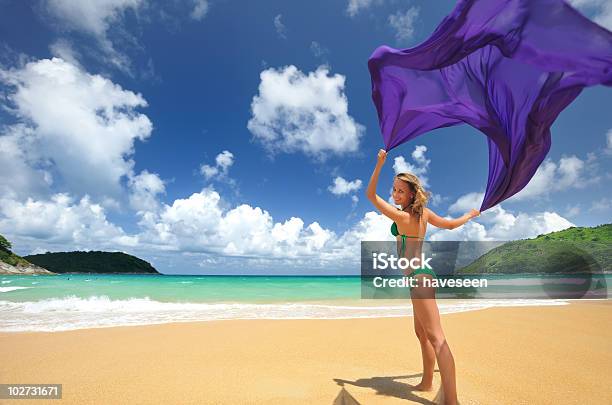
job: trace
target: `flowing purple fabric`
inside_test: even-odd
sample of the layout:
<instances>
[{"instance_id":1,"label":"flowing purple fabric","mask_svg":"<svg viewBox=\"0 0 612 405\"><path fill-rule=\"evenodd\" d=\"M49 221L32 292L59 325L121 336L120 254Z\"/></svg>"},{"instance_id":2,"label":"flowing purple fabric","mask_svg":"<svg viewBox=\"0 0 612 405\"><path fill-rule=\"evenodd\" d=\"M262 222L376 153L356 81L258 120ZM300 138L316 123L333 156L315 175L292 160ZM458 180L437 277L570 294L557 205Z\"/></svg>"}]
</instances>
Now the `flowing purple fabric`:
<instances>
[{"instance_id":1,"label":"flowing purple fabric","mask_svg":"<svg viewBox=\"0 0 612 405\"><path fill-rule=\"evenodd\" d=\"M489 171L487 187L480 211L490 208L520 191L531 179L550 149L550 128L559 113L577 97L584 87L600 84L612 86L612 33L587 19L562 0L459 0L453 12L442 21L430 38L415 48L399 50L384 46L377 48L368 61L372 82L372 97L377 110L381 130L387 151L430 130L466 123L483 132L487 137L489 152Z\"/></svg>"}]
</instances>

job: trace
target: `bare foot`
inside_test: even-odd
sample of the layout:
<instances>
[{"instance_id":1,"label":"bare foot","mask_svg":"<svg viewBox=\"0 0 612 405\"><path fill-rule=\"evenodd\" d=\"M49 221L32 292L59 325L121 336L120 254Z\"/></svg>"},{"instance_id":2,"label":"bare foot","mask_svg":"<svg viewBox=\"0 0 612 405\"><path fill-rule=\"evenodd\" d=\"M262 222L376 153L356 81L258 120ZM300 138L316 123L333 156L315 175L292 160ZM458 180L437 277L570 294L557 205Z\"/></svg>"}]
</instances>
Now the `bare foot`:
<instances>
[{"instance_id":1,"label":"bare foot","mask_svg":"<svg viewBox=\"0 0 612 405\"><path fill-rule=\"evenodd\" d=\"M433 387L434 386L430 383L431 384L425 384L422 382L421 382L413 388L413 390L418 391L431 391Z\"/></svg>"}]
</instances>

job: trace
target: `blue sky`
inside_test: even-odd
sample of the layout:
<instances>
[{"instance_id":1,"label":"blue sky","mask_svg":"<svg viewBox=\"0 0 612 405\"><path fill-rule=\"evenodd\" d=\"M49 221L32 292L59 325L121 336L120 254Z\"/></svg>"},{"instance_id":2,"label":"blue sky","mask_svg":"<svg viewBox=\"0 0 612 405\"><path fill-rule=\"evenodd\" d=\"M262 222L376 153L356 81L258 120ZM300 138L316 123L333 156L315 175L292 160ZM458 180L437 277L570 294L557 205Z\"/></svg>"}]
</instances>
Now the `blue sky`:
<instances>
[{"instance_id":1,"label":"blue sky","mask_svg":"<svg viewBox=\"0 0 612 405\"><path fill-rule=\"evenodd\" d=\"M65 0L17 1L0 0L0 84L2 91L0 118L0 232L11 240L17 253L86 249L119 250L138 255L166 273L329 274L358 272L358 240L388 240L390 221L375 212L363 194L382 143L371 97L367 58L377 46L412 47L428 37L440 20L454 8L454 1L426 1L356 0L297 2L115 0L104 2L73 2ZM553 144L544 164L525 190L464 227L453 231L428 230L430 239L505 240L532 236L572 226L591 226L610 222L612 207L611 187L612 125L610 88L587 88L559 117L552 128ZM422 176L435 197L429 206L440 215L458 216L481 203L487 176L486 137L466 125L433 131L390 151L377 192L387 199L395 170L411 170ZM576 0L582 13L611 29L612 6L607 1Z\"/></svg>"}]
</instances>

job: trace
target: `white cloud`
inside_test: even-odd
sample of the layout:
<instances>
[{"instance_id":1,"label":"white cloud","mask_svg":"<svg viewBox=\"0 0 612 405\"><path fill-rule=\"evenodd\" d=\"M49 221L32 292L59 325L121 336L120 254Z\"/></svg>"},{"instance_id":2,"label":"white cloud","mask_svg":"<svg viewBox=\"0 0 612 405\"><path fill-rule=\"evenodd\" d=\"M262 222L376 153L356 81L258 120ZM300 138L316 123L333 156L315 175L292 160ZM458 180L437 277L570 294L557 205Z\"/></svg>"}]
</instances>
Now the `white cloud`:
<instances>
[{"instance_id":1,"label":"white cloud","mask_svg":"<svg viewBox=\"0 0 612 405\"><path fill-rule=\"evenodd\" d=\"M479 216L469 221L461 227L451 230L436 230L430 235L430 240L496 240L500 241L531 238L541 234L565 229L575 225L555 212L548 211L532 213L525 213L521 212L516 215L506 210L499 204L485 211ZM449 207L449 212L463 214L471 209L479 206L482 201L483 194L474 192L462 196Z\"/></svg>"},{"instance_id":2,"label":"white cloud","mask_svg":"<svg viewBox=\"0 0 612 405\"><path fill-rule=\"evenodd\" d=\"M48 200L36 200L29 198L24 202L8 199L0 199L0 229L9 230L11 234L39 240L54 244L70 244L71 248L115 248L119 246L136 246L138 242L138 237L126 235L122 229L107 220L103 207L92 202L88 196L83 197L77 202L67 194L55 194Z\"/></svg>"},{"instance_id":3,"label":"white cloud","mask_svg":"<svg viewBox=\"0 0 612 405\"><path fill-rule=\"evenodd\" d=\"M380 3L382 0L349 0L347 7L347 13L350 17L354 17L360 12L368 8L375 3Z\"/></svg>"},{"instance_id":4,"label":"white cloud","mask_svg":"<svg viewBox=\"0 0 612 405\"><path fill-rule=\"evenodd\" d=\"M403 156L399 156L394 158L394 162L393 167L395 173L397 174L402 172L406 172L413 173L418 170L413 165L407 162Z\"/></svg>"},{"instance_id":5,"label":"white cloud","mask_svg":"<svg viewBox=\"0 0 612 405\"><path fill-rule=\"evenodd\" d=\"M254 97L251 105L252 117L248 123L248 128L254 136L270 153L283 152L290 153L299 151L323 161L329 153L340 154L357 151L360 140L364 132L364 127L356 122L348 113L348 104L344 91L345 77L338 74L329 77L327 67L320 67L314 72L304 74L294 66L288 66L278 70L271 68L263 71L260 76L259 94Z\"/></svg>"},{"instance_id":6,"label":"white cloud","mask_svg":"<svg viewBox=\"0 0 612 405\"><path fill-rule=\"evenodd\" d=\"M63 39L58 39L49 46L52 55L62 59L75 66L80 67L80 55L74 48L72 44L69 40Z\"/></svg>"},{"instance_id":7,"label":"white cloud","mask_svg":"<svg viewBox=\"0 0 612 405\"><path fill-rule=\"evenodd\" d=\"M283 15L279 14L274 18L274 24L276 31L280 38L285 39L287 38L286 33L286 28L284 24L283 24L281 20L282 16Z\"/></svg>"},{"instance_id":8,"label":"white cloud","mask_svg":"<svg viewBox=\"0 0 612 405\"><path fill-rule=\"evenodd\" d=\"M549 159L545 160L539 167L530 182L518 193L508 199L507 202L528 200L534 198L548 195L552 192L583 188L590 184L598 182L600 178L596 173L596 158L594 154L588 154L587 159L582 160L575 156L563 157L556 163Z\"/></svg>"},{"instance_id":9,"label":"white cloud","mask_svg":"<svg viewBox=\"0 0 612 405\"><path fill-rule=\"evenodd\" d=\"M193 3L194 3L194 7L191 12L190 17L195 20L200 21L205 17L208 11L209 5L207 0L194 0Z\"/></svg>"},{"instance_id":10,"label":"white cloud","mask_svg":"<svg viewBox=\"0 0 612 405\"><path fill-rule=\"evenodd\" d=\"M312 41L311 44L310 49L314 56L318 58L325 56L327 54L329 54L329 50L320 45L317 41Z\"/></svg>"},{"instance_id":11,"label":"white cloud","mask_svg":"<svg viewBox=\"0 0 612 405\"><path fill-rule=\"evenodd\" d=\"M415 161L421 165L426 167L430 164L430 160L426 159L425 156L425 152L427 151L427 147L423 145L417 145L412 153L412 156Z\"/></svg>"},{"instance_id":12,"label":"white cloud","mask_svg":"<svg viewBox=\"0 0 612 405\"><path fill-rule=\"evenodd\" d=\"M612 210L612 199L605 197L598 200L592 202L591 206L589 210L589 211L602 212L611 212Z\"/></svg>"},{"instance_id":13,"label":"white cloud","mask_svg":"<svg viewBox=\"0 0 612 405\"><path fill-rule=\"evenodd\" d=\"M38 247L34 249L29 253L29 255L33 255L44 254L48 252L48 250L47 249L43 249L39 247Z\"/></svg>"},{"instance_id":14,"label":"white cloud","mask_svg":"<svg viewBox=\"0 0 612 405\"><path fill-rule=\"evenodd\" d=\"M74 29L81 31L90 33L100 37L104 36L112 23L121 18L123 12L127 9L131 8L135 10L142 4L142 0L113 0L91 1L53 0L46 0L45 2L48 8L56 17L60 18Z\"/></svg>"},{"instance_id":15,"label":"white cloud","mask_svg":"<svg viewBox=\"0 0 612 405\"><path fill-rule=\"evenodd\" d=\"M579 215L581 211L580 206L578 203L577 205L569 206L570 205L567 206L565 216L568 217L575 217Z\"/></svg>"},{"instance_id":16,"label":"white cloud","mask_svg":"<svg viewBox=\"0 0 612 405\"><path fill-rule=\"evenodd\" d=\"M91 35L96 38L102 50L107 56L108 62L127 73L130 73L130 62L127 57L116 50L108 36L109 30L120 22L125 12L129 9L136 11L144 2L144 0L113 0L91 1L56 0L45 0L46 7L50 14L60 21L64 29L83 32Z\"/></svg>"},{"instance_id":17,"label":"white cloud","mask_svg":"<svg viewBox=\"0 0 612 405\"><path fill-rule=\"evenodd\" d=\"M581 160L575 156L563 157L556 163L548 158L542 163L529 183L523 190L506 200L507 203L510 202L530 200L548 195L553 192L564 191L570 189L580 189L597 182L601 179L597 174L597 169L596 158L594 154L588 154L586 160ZM484 193L480 192L472 192L462 196L449 207L449 212L462 213L469 211L472 208L479 208L484 198Z\"/></svg>"},{"instance_id":18,"label":"white cloud","mask_svg":"<svg viewBox=\"0 0 612 405\"><path fill-rule=\"evenodd\" d=\"M204 175L207 180L214 177L219 173L219 169L217 167L204 164L203 164L200 169L202 175Z\"/></svg>"},{"instance_id":19,"label":"white cloud","mask_svg":"<svg viewBox=\"0 0 612 405\"><path fill-rule=\"evenodd\" d=\"M234 156L230 151L224 150L216 156L214 166L204 164L200 166L200 171L203 176L208 180L216 177L225 178L227 176L229 169L233 164L234 160Z\"/></svg>"},{"instance_id":20,"label":"white cloud","mask_svg":"<svg viewBox=\"0 0 612 405\"><path fill-rule=\"evenodd\" d=\"M569 0L570 4L580 9L589 12L587 14L591 16L594 22L612 31L612 0Z\"/></svg>"},{"instance_id":21,"label":"white cloud","mask_svg":"<svg viewBox=\"0 0 612 405\"><path fill-rule=\"evenodd\" d=\"M341 267L358 266L361 240L394 241L390 232L391 220L375 212L368 212L356 223L340 235L313 222L308 225L299 217L292 217L284 221L275 221L269 212L264 209L244 204L229 209L220 196L211 186L185 199L178 199L170 205L164 204L159 213L149 213L143 216L140 224L143 230L138 236L141 243L152 249L178 251L196 254L213 255L217 266L227 262L227 258L239 258L259 267L267 265L267 271L280 267L286 269L301 267L315 268L326 265L332 272ZM207 266L212 263L201 263Z\"/></svg>"},{"instance_id":22,"label":"white cloud","mask_svg":"<svg viewBox=\"0 0 612 405\"><path fill-rule=\"evenodd\" d=\"M425 157L425 152L427 151L427 147L423 145L417 145L411 155L413 160L415 161L415 164L410 163L402 156L395 157L393 167L395 174L406 172L413 174L418 177L424 187L429 187L427 173L429 168L430 160Z\"/></svg>"},{"instance_id":23,"label":"white cloud","mask_svg":"<svg viewBox=\"0 0 612 405\"><path fill-rule=\"evenodd\" d=\"M214 255L214 264L201 262L204 267L220 267L231 262L241 268L248 264L249 268L276 269L319 268L323 266L332 272L340 268L358 268L361 241L394 241L390 231L391 220L375 212L368 212L351 227L339 235L314 221L307 225L300 217L292 217L284 221L276 221L266 209L243 204L230 208L213 188L209 187L184 199L177 199L169 205L155 201L155 196L164 192L163 183L156 174L143 172L131 179L131 191L140 198L132 203L140 208L140 231L132 235L126 234L120 227L109 222L102 206L92 203L87 195L78 201L65 194L54 195L50 200L28 200L22 203L8 199L0 199L0 229L10 229L13 235L22 236L33 242L37 248L51 250L55 247L70 244L75 248L87 248L91 249L128 247L150 255L165 251L178 252L189 256ZM431 240L459 239L482 240L503 240L519 237L533 236L568 226L568 222L554 213L545 212L532 215L520 214L515 216L495 206L483 224L471 222L453 231L437 231L432 235Z\"/></svg>"},{"instance_id":24,"label":"white cloud","mask_svg":"<svg viewBox=\"0 0 612 405\"><path fill-rule=\"evenodd\" d=\"M476 222L469 222L461 227L451 230L437 230L433 227L430 226L429 232L431 232L428 239L432 241L487 241L491 240L487 235L487 230L483 225Z\"/></svg>"},{"instance_id":25,"label":"white cloud","mask_svg":"<svg viewBox=\"0 0 612 405\"><path fill-rule=\"evenodd\" d=\"M157 195L165 193L165 187L164 182L160 179L158 175L154 173L149 173L146 169L139 174L139 175L131 177L129 181L130 190L131 190L129 198L131 207L140 212L153 211L157 211L159 204L157 199Z\"/></svg>"},{"instance_id":26,"label":"white cloud","mask_svg":"<svg viewBox=\"0 0 612 405\"><path fill-rule=\"evenodd\" d=\"M233 164L233 159L234 157L232 153L226 150L223 150L216 158L216 163L223 171L227 171L229 167Z\"/></svg>"},{"instance_id":27,"label":"white cloud","mask_svg":"<svg viewBox=\"0 0 612 405\"><path fill-rule=\"evenodd\" d=\"M449 212L456 213L464 213L468 212L473 208L478 209L482 203L484 197L484 193L473 192L461 196L452 204L449 207Z\"/></svg>"},{"instance_id":28,"label":"white cloud","mask_svg":"<svg viewBox=\"0 0 612 405\"><path fill-rule=\"evenodd\" d=\"M419 15L419 7L411 7L405 12L398 12L389 16L388 21L389 25L395 30L395 36L398 43L407 43L411 41L414 35L415 29L415 24Z\"/></svg>"},{"instance_id":29,"label":"white cloud","mask_svg":"<svg viewBox=\"0 0 612 405\"><path fill-rule=\"evenodd\" d=\"M432 206L437 206L443 201L447 199L448 199L448 197L444 197L439 194L433 193L431 195L431 199L430 199Z\"/></svg>"},{"instance_id":30,"label":"white cloud","mask_svg":"<svg viewBox=\"0 0 612 405\"><path fill-rule=\"evenodd\" d=\"M11 105L6 106L23 123L11 127L0 136L4 143L11 143L11 153L25 175L30 178L30 185L40 182L40 167L44 167L47 179L55 182L56 178L73 193L82 194L116 196L120 194L122 177L131 175L134 162L131 158L136 140L144 140L151 135L152 125L148 117L135 111L139 107L144 107L148 105L141 95L124 89L109 80L98 75L92 75L59 58L33 61L20 68L0 72L0 80L10 89L7 98ZM0 159L0 184L6 184L5 174L13 169L5 168L10 164ZM28 183L22 178L21 183Z\"/></svg>"},{"instance_id":31,"label":"white cloud","mask_svg":"<svg viewBox=\"0 0 612 405\"><path fill-rule=\"evenodd\" d=\"M612 129L609 129L606 135L606 143L607 141L605 152L607 154L612 155Z\"/></svg>"},{"instance_id":32,"label":"white cloud","mask_svg":"<svg viewBox=\"0 0 612 405\"><path fill-rule=\"evenodd\" d=\"M334 184L328 187L328 189L332 194L337 195L345 195L351 193L360 189L362 185L362 180L358 179L351 181L350 182L343 178L339 176L334 179Z\"/></svg>"},{"instance_id":33,"label":"white cloud","mask_svg":"<svg viewBox=\"0 0 612 405\"><path fill-rule=\"evenodd\" d=\"M275 222L268 212L260 208L242 204L232 209L224 209L220 196L213 188L206 188L200 192L192 194L189 198L175 200L172 205L164 205L159 214L151 213L143 218L141 225L145 230L141 236L142 240L153 245L159 245L166 249L196 252L210 252L225 256L243 256L267 258L272 259L276 258L307 257L317 256L325 250L326 244L334 238L333 231L322 228L316 221L305 227L302 219L294 217L284 222Z\"/></svg>"},{"instance_id":34,"label":"white cloud","mask_svg":"<svg viewBox=\"0 0 612 405\"><path fill-rule=\"evenodd\" d=\"M34 164L29 157L29 153L34 147L34 131L30 128L21 124L5 128L5 132L0 137L0 196L7 198L25 198L28 196L37 196L44 195L53 182L53 177L45 168L44 164Z\"/></svg>"},{"instance_id":35,"label":"white cloud","mask_svg":"<svg viewBox=\"0 0 612 405\"><path fill-rule=\"evenodd\" d=\"M354 225L338 237L332 240L329 247L323 256L335 261L349 263L359 266L361 247L361 241L394 241L395 237L390 232L392 221L383 215L373 211L369 211Z\"/></svg>"}]
</instances>

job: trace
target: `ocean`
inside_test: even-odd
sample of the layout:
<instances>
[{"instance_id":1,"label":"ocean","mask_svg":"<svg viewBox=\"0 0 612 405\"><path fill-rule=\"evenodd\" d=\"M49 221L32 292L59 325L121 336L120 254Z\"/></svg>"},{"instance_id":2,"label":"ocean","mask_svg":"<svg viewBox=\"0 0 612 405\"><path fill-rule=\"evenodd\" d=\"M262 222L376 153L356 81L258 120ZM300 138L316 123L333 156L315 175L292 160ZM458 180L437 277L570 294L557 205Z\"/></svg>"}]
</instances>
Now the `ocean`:
<instances>
[{"instance_id":1,"label":"ocean","mask_svg":"<svg viewBox=\"0 0 612 405\"><path fill-rule=\"evenodd\" d=\"M0 332L44 331L48 332L90 328L236 319L334 319L388 317L408 317L413 314L410 299L361 299L361 280L359 276L209 276L64 274L52 276L0 276ZM541 277L531 275L489 276L490 288L497 288L501 294L471 299L438 299L438 306L442 314L483 309L495 306L566 305L569 299L550 298L538 299L534 291L541 290ZM611 274L594 276L589 282L600 286L598 298L610 296ZM576 279L566 276L552 276L552 283L576 283Z\"/></svg>"}]
</instances>

